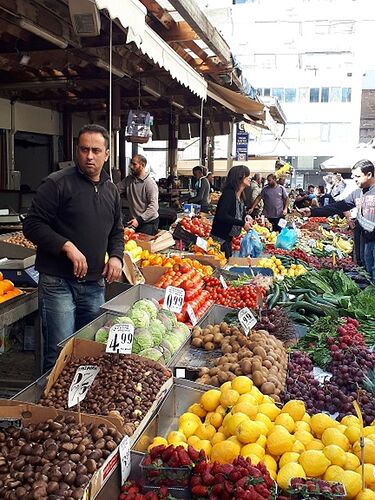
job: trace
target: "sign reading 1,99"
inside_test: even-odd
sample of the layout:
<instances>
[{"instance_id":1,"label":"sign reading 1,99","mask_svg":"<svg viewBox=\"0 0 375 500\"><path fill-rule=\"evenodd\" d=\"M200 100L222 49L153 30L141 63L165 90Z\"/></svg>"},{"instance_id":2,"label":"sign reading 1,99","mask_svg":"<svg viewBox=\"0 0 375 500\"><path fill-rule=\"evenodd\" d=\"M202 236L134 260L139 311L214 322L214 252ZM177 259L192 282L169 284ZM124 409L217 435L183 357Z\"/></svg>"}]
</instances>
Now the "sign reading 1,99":
<instances>
[{"instance_id":1,"label":"sign reading 1,99","mask_svg":"<svg viewBox=\"0 0 375 500\"><path fill-rule=\"evenodd\" d=\"M179 288L171 286L167 286L164 299L163 308L175 313L180 313L184 304L185 292L182 288Z\"/></svg>"}]
</instances>

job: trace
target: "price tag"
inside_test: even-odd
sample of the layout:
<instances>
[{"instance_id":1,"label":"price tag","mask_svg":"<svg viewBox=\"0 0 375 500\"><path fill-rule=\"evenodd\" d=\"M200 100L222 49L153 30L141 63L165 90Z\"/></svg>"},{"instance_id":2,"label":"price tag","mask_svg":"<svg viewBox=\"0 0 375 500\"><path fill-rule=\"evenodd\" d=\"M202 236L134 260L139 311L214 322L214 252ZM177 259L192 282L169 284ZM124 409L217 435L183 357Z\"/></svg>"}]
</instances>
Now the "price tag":
<instances>
[{"instance_id":1,"label":"price tag","mask_svg":"<svg viewBox=\"0 0 375 500\"><path fill-rule=\"evenodd\" d=\"M19 429L22 428L22 423L20 418L12 417L2 417L0 420L0 428L2 428L15 427Z\"/></svg>"},{"instance_id":2,"label":"price tag","mask_svg":"<svg viewBox=\"0 0 375 500\"><path fill-rule=\"evenodd\" d=\"M68 407L70 408L74 406L79 402L84 400L89 389L95 378L100 370L98 366L92 365L81 365L77 370L75 374L71 385L69 389L68 400Z\"/></svg>"},{"instance_id":3,"label":"price tag","mask_svg":"<svg viewBox=\"0 0 375 500\"><path fill-rule=\"evenodd\" d=\"M191 305L189 303L187 306L187 312L190 318L192 325L195 326L197 322L197 319L194 311Z\"/></svg>"},{"instance_id":4,"label":"price tag","mask_svg":"<svg viewBox=\"0 0 375 500\"><path fill-rule=\"evenodd\" d=\"M253 326L258 322L252 313L249 308L245 307L239 311L238 316L239 321L244 330L245 334L247 335Z\"/></svg>"},{"instance_id":5,"label":"price tag","mask_svg":"<svg viewBox=\"0 0 375 500\"><path fill-rule=\"evenodd\" d=\"M186 378L186 369L184 368L175 368L175 378Z\"/></svg>"},{"instance_id":6,"label":"price tag","mask_svg":"<svg viewBox=\"0 0 375 500\"><path fill-rule=\"evenodd\" d=\"M335 247L332 246L332 245L327 244L324 248L325 252L330 253L334 252L335 251Z\"/></svg>"},{"instance_id":7,"label":"price tag","mask_svg":"<svg viewBox=\"0 0 375 500\"><path fill-rule=\"evenodd\" d=\"M121 484L123 485L129 477L131 469L131 461L130 444L130 440L129 436L125 436L121 442L119 446L119 450L121 466Z\"/></svg>"},{"instance_id":8,"label":"price tag","mask_svg":"<svg viewBox=\"0 0 375 500\"><path fill-rule=\"evenodd\" d=\"M181 288L171 286L167 286L164 299L163 308L175 313L180 313L182 309L184 303L185 291Z\"/></svg>"},{"instance_id":9,"label":"price tag","mask_svg":"<svg viewBox=\"0 0 375 500\"><path fill-rule=\"evenodd\" d=\"M314 367L313 370L313 375L315 379L319 381L319 383L324 383L325 381L329 381L332 377L332 373L327 372L323 370L318 367Z\"/></svg>"},{"instance_id":10,"label":"price tag","mask_svg":"<svg viewBox=\"0 0 375 500\"><path fill-rule=\"evenodd\" d=\"M285 219L281 218L279 221L278 226L281 228L285 228L287 225L287 221Z\"/></svg>"},{"instance_id":11,"label":"price tag","mask_svg":"<svg viewBox=\"0 0 375 500\"><path fill-rule=\"evenodd\" d=\"M129 324L115 324L110 328L106 348L107 353L127 354L131 354L132 350L132 346L134 337L134 326Z\"/></svg>"},{"instance_id":12,"label":"price tag","mask_svg":"<svg viewBox=\"0 0 375 500\"><path fill-rule=\"evenodd\" d=\"M338 249L336 249L337 255L339 259L342 259L344 256L342 251Z\"/></svg>"},{"instance_id":13,"label":"price tag","mask_svg":"<svg viewBox=\"0 0 375 500\"><path fill-rule=\"evenodd\" d=\"M223 288L223 289L227 289L228 287L226 282L223 276L221 275L220 274L219 280Z\"/></svg>"},{"instance_id":14,"label":"price tag","mask_svg":"<svg viewBox=\"0 0 375 500\"><path fill-rule=\"evenodd\" d=\"M207 251L208 245L207 241L204 238L197 236L196 245L197 246L201 248L205 251Z\"/></svg>"}]
</instances>

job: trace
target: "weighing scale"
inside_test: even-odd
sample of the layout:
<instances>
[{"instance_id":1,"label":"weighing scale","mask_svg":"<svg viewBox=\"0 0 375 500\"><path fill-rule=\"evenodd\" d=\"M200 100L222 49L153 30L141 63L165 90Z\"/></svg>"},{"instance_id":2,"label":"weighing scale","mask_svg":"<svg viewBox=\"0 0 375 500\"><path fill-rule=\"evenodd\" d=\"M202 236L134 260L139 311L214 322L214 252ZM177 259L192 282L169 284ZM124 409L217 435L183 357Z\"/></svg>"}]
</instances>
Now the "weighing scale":
<instances>
[{"instance_id":1,"label":"weighing scale","mask_svg":"<svg viewBox=\"0 0 375 500\"><path fill-rule=\"evenodd\" d=\"M9 279L18 287L35 287L38 285L39 275L34 266L35 262L35 251L15 244L0 241L0 271L2 272L4 279Z\"/></svg>"}]
</instances>

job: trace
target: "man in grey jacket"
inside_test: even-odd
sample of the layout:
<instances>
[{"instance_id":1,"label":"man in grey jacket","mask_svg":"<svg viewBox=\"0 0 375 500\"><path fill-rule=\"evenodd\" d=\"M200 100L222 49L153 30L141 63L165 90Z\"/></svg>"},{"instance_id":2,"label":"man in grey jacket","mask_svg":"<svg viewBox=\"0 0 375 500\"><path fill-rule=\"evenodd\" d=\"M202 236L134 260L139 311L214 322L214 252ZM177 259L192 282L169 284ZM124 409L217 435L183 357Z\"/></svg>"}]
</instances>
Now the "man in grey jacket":
<instances>
[{"instance_id":1,"label":"man in grey jacket","mask_svg":"<svg viewBox=\"0 0 375 500\"><path fill-rule=\"evenodd\" d=\"M132 157L130 165L131 173L117 185L120 195L125 197L128 203L131 219L127 224L132 227L138 232L150 235L154 235L158 232L159 218L159 205L158 200L159 194L158 187L155 181L146 171L147 159L142 155L138 154Z\"/></svg>"},{"instance_id":2,"label":"man in grey jacket","mask_svg":"<svg viewBox=\"0 0 375 500\"><path fill-rule=\"evenodd\" d=\"M189 203L201 205L201 212L208 212L209 208L210 198L210 184L208 180L204 175L203 169L200 165L193 168L193 175L196 181L195 187L196 195L189 199Z\"/></svg>"}]
</instances>

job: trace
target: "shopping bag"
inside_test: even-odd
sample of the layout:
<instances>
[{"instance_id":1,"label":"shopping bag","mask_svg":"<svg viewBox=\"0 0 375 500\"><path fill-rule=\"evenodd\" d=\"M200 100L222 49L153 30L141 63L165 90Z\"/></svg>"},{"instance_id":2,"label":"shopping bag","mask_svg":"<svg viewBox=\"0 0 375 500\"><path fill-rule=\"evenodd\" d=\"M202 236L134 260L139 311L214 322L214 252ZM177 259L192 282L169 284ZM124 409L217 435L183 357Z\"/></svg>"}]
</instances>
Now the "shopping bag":
<instances>
[{"instance_id":1,"label":"shopping bag","mask_svg":"<svg viewBox=\"0 0 375 500\"><path fill-rule=\"evenodd\" d=\"M240 249L240 257L250 257L254 258L258 256L262 253L263 249L263 245L261 241L258 233L253 229L246 233L241 242Z\"/></svg>"},{"instance_id":2,"label":"shopping bag","mask_svg":"<svg viewBox=\"0 0 375 500\"><path fill-rule=\"evenodd\" d=\"M276 248L278 248L287 250L291 250L295 245L297 241L298 237L296 230L286 227L282 229L282 230L279 234L276 241Z\"/></svg>"}]
</instances>

